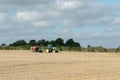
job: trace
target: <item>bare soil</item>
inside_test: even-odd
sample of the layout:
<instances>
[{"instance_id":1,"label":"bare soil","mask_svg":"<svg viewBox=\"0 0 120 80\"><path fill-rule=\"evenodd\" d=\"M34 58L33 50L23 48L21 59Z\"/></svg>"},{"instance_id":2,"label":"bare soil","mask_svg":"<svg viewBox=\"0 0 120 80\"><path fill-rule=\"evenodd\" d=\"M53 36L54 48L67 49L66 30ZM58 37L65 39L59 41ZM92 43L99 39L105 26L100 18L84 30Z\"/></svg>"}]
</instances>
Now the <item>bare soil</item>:
<instances>
[{"instance_id":1,"label":"bare soil","mask_svg":"<svg viewBox=\"0 0 120 80\"><path fill-rule=\"evenodd\" d=\"M28 50L29 51L25 50L0 50L0 80L120 80L120 54L118 53L94 53L76 52L69 52L51 53L34 53Z\"/></svg>"}]
</instances>

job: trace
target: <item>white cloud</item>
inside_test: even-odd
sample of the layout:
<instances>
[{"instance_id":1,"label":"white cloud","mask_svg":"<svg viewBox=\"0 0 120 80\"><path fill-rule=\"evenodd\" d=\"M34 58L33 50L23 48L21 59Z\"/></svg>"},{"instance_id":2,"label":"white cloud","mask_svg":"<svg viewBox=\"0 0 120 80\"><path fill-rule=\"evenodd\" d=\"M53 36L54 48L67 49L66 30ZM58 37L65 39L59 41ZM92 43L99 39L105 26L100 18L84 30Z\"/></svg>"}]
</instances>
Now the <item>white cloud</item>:
<instances>
[{"instance_id":1,"label":"white cloud","mask_svg":"<svg viewBox=\"0 0 120 80\"><path fill-rule=\"evenodd\" d=\"M77 8L81 5L83 4L78 1L62 1L58 0L56 3L57 7L62 10L69 10Z\"/></svg>"},{"instance_id":2,"label":"white cloud","mask_svg":"<svg viewBox=\"0 0 120 80\"><path fill-rule=\"evenodd\" d=\"M33 21L39 19L41 19L42 15L39 13L35 11L31 12L33 11L29 12L17 12L16 15L16 19L19 21Z\"/></svg>"},{"instance_id":3,"label":"white cloud","mask_svg":"<svg viewBox=\"0 0 120 80\"><path fill-rule=\"evenodd\" d=\"M23 5L21 6L25 5L24 6L28 5L32 5L43 4L48 4L53 1L55 0L50 1L52 0L0 0L0 4L14 5L21 5L19 6Z\"/></svg>"},{"instance_id":4,"label":"white cloud","mask_svg":"<svg viewBox=\"0 0 120 80\"><path fill-rule=\"evenodd\" d=\"M11 26L6 24L7 25L0 25L0 26L4 26L5 27L0 27L1 30L7 30L11 28Z\"/></svg>"},{"instance_id":5,"label":"white cloud","mask_svg":"<svg viewBox=\"0 0 120 80\"><path fill-rule=\"evenodd\" d=\"M50 23L46 21L41 21L37 22L33 22L33 25L36 27L49 27L50 25Z\"/></svg>"},{"instance_id":6,"label":"white cloud","mask_svg":"<svg viewBox=\"0 0 120 80\"><path fill-rule=\"evenodd\" d=\"M59 12L50 10L50 11L45 12L43 13L44 17L52 18L53 17L58 17L59 16Z\"/></svg>"},{"instance_id":7,"label":"white cloud","mask_svg":"<svg viewBox=\"0 0 120 80\"><path fill-rule=\"evenodd\" d=\"M110 32L110 33L115 31L115 28L113 27L109 27L104 31L109 32Z\"/></svg>"},{"instance_id":8,"label":"white cloud","mask_svg":"<svg viewBox=\"0 0 120 80\"><path fill-rule=\"evenodd\" d=\"M5 21L7 19L8 15L5 13L0 13L0 22Z\"/></svg>"},{"instance_id":9,"label":"white cloud","mask_svg":"<svg viewBox=\"0 0 120 80\"><path fill-rule=\"evenodd\" d=\"M120 24L120 18L115 18L112 23L113 24Z\"/></svg>"}]
</instances>

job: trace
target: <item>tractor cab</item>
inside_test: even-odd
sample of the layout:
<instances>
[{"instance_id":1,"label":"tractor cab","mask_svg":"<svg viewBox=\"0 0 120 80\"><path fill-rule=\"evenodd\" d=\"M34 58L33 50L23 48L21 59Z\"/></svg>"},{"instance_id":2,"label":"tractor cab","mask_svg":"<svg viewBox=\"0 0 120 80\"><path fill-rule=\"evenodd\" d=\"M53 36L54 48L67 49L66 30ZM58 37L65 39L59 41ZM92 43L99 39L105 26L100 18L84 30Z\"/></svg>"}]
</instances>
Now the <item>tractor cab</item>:
<instances>
[{"instance_id":1,"label":"tractor cab","mask_svg":"<svg viewBox=\"0 0 120 80\"><path fill-rule=\"evenodd\" d=\"M53 53L51 52L58 53L59 51L57 47L53 47L50 43L47 47L46 52L49 53Z\"/></svg>"}]
</instances>

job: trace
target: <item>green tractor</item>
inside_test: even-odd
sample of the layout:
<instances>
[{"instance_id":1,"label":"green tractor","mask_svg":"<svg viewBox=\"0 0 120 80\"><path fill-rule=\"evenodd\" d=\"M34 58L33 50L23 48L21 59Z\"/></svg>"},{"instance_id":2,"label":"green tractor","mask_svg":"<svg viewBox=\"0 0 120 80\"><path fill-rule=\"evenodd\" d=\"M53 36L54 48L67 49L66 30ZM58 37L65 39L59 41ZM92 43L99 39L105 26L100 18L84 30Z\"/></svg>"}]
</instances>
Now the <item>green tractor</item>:
<instances>
[{"instance_id":1,"label":"green tractor","mask_svg":"<svg viewBox=\"0 0 120 80\"><path fill-rule=\"evenodd\" d=\"M46 52L49 53L53 53L51 52L58 53L59 51L57 47L53 47L53 46L49 44L47 47Z\"/></svg>"}]
</instances>

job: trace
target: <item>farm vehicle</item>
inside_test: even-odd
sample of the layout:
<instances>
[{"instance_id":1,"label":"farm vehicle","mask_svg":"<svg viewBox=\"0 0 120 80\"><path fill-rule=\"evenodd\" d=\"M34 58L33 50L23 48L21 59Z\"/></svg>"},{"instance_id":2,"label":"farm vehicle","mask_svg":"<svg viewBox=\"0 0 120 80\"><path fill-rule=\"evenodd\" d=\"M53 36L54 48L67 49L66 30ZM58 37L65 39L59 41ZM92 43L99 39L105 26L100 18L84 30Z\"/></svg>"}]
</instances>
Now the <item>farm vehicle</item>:
<instances>
[{"instance_id":1,"label":"farm vehicle","mask_svg":"<svg viewBox=\"0 0 120 80\"><path fill-rule=\"evenodd\" d=\"M44 50L46 53L53 53L51 52L58 53L59 51L57 47L53 47L52 45L47 45L47 48L43 50L37 46L32 46L31 48L32 52L41 52L41 54Z\"/></svg>"},{"instance_id":2,"label":"farm vehicle","mask_svg":"<svg viewBox=\"0 0 120 80\"><path fill-rule=\"evenodd\" d=\"M40 53L44 52L37 46L32 46L31 48L32 52L42 52Z\"/></svg>"},{"instance_id":3,"label":"farm vehicle","mask_svg":"<svg viewBox=\"0 0 120 80\"><path fill-rule=\"evenodd\" d=\"M53 53L51 52L58 53L59 51L57 47L53 47L52 45L48 45L46 50L44 50L48 53Z\"/></svg>"}]
</instances>

